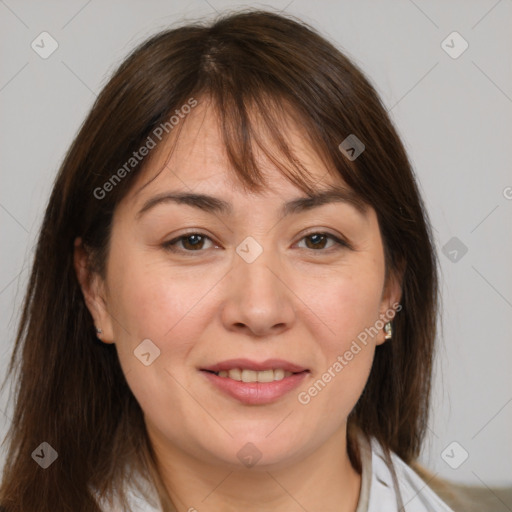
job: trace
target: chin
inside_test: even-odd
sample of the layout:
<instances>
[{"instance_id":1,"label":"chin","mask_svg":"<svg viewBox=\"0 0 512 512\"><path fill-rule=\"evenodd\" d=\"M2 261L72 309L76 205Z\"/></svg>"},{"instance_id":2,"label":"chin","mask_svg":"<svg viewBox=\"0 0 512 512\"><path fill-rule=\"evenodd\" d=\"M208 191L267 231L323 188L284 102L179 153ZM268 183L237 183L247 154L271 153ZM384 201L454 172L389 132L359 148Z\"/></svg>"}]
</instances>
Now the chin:
<instances>
[{"instance_id":1,"label":"chin","mask_svg":"<svg viewBox=\"0 0 512 512\"><path fill-rule=\"evenodd\" d=\"M230 431L234 437L226 436L221 446L212 447L210 452L222 463L227 464L231 470L239 470L245 468L254 470L285 467L298 458L305 456L308 444L303 439L299 439L288 431L279 432L279 427L272 433L278 423L274 423L272 429L264 429L252 430L250 434L242 429L237 433Z\"/></svg>"}]
</instances>

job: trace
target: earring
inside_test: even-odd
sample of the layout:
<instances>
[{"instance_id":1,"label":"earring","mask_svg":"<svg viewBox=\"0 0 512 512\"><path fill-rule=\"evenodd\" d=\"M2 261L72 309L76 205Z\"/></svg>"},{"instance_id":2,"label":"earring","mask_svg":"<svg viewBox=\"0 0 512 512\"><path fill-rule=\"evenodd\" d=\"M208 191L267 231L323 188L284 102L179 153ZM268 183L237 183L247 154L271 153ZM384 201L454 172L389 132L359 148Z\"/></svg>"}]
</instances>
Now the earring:
<instances>
[{"instance_id":1,"label":"earring","mask_svg":"<svg viewBox=\"0 0 512 512\"><path fill-rule=\"evenodd\" d=\"M385 324L384 328L385 336L385 340L390 340L392 337L392 326L391 322L389 322Z\"/></svg>"},{"instance_id":2,"label":"earring","mask_svg":"<svg viewBox=\"0 0 512 512\"><path fill-rule=\"evenodd\" d=\"M102 330L98 328L96 328L96 332L97 334L101 334L102 332Z\"/></svg>"}]
</instances>

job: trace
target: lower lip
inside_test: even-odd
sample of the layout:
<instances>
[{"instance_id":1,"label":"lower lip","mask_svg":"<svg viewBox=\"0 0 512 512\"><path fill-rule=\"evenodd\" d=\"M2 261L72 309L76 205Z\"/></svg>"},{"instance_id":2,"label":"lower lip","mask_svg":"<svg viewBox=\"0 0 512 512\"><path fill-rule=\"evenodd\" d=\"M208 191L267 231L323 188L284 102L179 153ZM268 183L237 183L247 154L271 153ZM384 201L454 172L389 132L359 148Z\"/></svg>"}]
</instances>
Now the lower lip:
<instances>
[{"instance_id":1,"label":"lower lip","mask_svg":"<svg viewBox=\"0 0 512 512\"><path fill-rule=\"evenodd\" d=\"M266 383L254 382L247 383L234 380L228 377L221 377L211 372L201 371L209 380L213 385L228 395L245 404L254 405L270 404L276 401L299 385L303 380L308 372L306 371L294 374L280 380Z\"/></svg>"}]
</instances>

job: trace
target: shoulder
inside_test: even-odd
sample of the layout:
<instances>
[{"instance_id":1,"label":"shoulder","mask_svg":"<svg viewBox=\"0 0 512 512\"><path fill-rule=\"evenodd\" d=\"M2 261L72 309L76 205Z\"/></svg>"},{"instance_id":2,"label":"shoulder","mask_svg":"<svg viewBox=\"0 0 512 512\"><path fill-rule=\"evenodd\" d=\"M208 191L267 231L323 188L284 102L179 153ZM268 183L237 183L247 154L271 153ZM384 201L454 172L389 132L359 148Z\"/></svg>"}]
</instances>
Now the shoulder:
<instances>
[{"instance_id":1,"label":"shoulder","mask_svg":"<svg viewBox=\"0 0 512 512\"><path fill-rule=\"evenodd\" d=\"M433 510L437 512L454 512L447 504L443 502L420 476L398 456L394 452L390 453L391 464L382 447L373 437L371 440L372 466L371 488L368 512L373 512L379 510L397 510L397 504L403 507L404 512L429 512ZM393 474L393 468L396 475L396 483ZM384 503L393 508L384 507Z\"/></svg>"}]
</instances>

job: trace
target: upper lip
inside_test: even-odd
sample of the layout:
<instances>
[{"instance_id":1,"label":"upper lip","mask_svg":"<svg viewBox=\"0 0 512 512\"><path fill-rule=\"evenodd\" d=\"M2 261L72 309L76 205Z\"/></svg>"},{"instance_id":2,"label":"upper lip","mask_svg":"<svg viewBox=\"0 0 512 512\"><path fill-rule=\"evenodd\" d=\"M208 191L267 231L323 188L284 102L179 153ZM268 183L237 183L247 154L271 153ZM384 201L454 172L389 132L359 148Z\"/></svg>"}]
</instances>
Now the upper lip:
<instances>
[{"instance_id":1,"label":"upper lip","mask_svg":"<svg viewBox=\"0 0 512 512\"><path fill-rule=\"evenodd\" d=\"M308 369L301 366L282 359L269 359L260 362L242 358L232 359L223 361L213 365L202 368L200 369L214 372L225 371L236 368L243 369L247 369L257 371L262 371L272 369L281 369L295 373L305 371Z\"/></svg>"}]
</instances>

